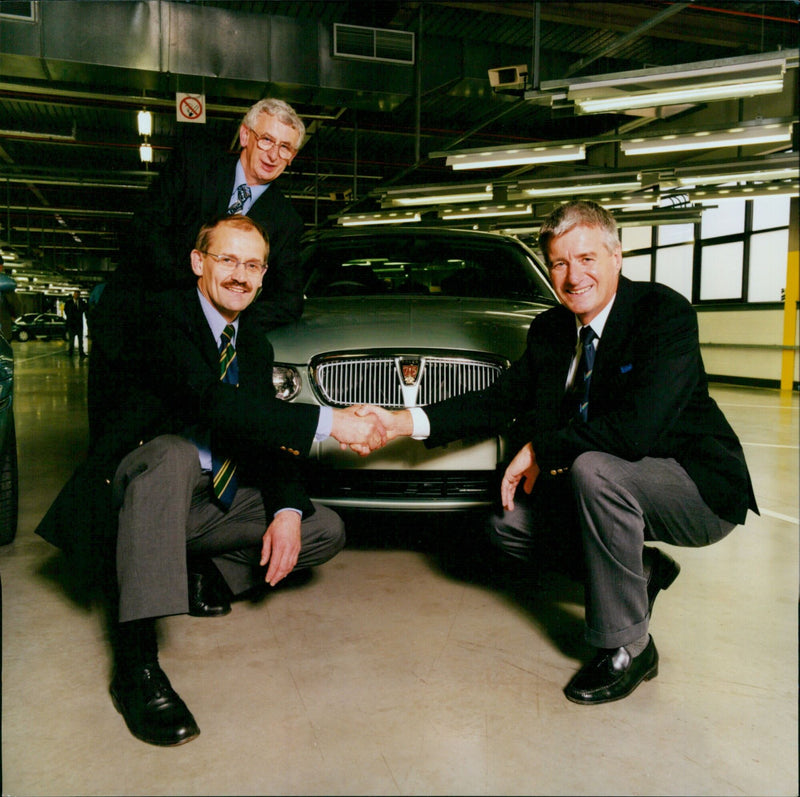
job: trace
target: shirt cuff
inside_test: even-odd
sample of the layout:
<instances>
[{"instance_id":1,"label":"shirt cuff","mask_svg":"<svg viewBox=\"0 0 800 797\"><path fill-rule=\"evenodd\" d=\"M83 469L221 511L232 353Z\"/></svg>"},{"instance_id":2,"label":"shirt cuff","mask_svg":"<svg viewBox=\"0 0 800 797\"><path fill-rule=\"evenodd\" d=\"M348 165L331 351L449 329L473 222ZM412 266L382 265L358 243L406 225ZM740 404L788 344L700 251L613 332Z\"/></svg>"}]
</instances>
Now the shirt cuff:
<instances>
[{"instance_id":1,"label":"shirt cuff","mask_svg":"<svg viewBox=\"0 0 800 797\"><path fill-rule=\"evenodd\" d=\"M277 517L278 514L285 511L292 511L298 513L302 520L303 514L301 510L291 507L285 507L278 510L273 514L273 518Z\"/></svg>"},{"instance_id":2,"label":"shirt cuff","mask_svg":"<svg viewBox=\"0 0 800 797\"><path fill-rule=\"evenodd\" d=\"M428 417L424 410L420 407L409 408L412 420L412 433L411 438L421 440L427 439L430 435L430 422Z\"/></svg>"},{"instance_id":3,"label":"shirt cuff","mask_svg":"<svg viewBox=\"0 0 800 797\"><path fill-rule=\"evenodd\" d=\"M321 406L319 418L314 440L317 442L321 442L329 437L332 429L333 421L333 408L329 406Z\"/></svg>"}]
</instances>

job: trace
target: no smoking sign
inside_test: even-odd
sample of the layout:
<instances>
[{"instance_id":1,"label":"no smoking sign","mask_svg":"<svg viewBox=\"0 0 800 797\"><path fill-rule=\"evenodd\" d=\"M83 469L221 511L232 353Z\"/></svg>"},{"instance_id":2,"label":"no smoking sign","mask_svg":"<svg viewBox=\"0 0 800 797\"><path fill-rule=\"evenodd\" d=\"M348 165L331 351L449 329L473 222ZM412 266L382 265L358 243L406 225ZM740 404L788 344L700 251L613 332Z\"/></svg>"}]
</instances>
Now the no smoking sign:
<instances>
[{"instance_id":1,"label":"no smoking sign","mask_svg":"<svg viewBox=\"0 0 800 797\"><path fill-rule=\"evenodd\" d=\"M205 95L199 94L176 93L176 117L178 122L197 123L205 124L206 119L206 114Z\"/></svg>"}]
</instances>

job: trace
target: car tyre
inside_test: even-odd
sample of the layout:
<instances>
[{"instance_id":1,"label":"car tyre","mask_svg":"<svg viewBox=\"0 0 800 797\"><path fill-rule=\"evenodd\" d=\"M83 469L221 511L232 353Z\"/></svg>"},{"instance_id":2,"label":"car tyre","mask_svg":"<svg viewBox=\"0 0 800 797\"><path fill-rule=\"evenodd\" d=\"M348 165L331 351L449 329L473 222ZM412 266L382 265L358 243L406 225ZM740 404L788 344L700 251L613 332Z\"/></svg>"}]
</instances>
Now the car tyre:
<instances>
[{"instance_id":1,"label":"car tyre","mask_svg":"<svg viewBox=\"0 0 800 797\"><path fill-rule=\"evenodd\" d=\"M17 336L17 338L20 342L24 342L30 339L30 334L25 330L20 330Z\"/></svg>"},{"instance_id":2,"label":"car tyre","mask_svg":"<svg viewBox=\"0 0 800 797\"><path fill-rule=\"evenodd\" d=\"M8 420L8 427L2 451L0 455L0 545L6 545L13 541L17 533L19 495L18 490L18 465L15 426L12 413Z\"/></svg>"}]
</instances>

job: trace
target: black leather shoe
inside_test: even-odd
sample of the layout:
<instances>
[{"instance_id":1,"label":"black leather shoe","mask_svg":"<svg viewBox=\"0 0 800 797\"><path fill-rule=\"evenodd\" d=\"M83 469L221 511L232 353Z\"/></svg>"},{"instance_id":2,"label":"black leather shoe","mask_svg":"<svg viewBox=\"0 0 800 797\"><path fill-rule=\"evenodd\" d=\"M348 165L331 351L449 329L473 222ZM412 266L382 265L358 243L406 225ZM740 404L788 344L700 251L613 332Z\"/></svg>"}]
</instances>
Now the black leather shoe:
<instances>
[{"instance_id":1,"label":"black leather shoe","mask_svg":"<svg viewBox=\"0 0 800 797\"><path fill-rule=\"evenodd\" d=\"M188 577L189 615L197 617L213 617L227 615L231 610L230 602L222 593L222 589L228 589L224 584L219 584L221 577L215 577L207 573L195 572L189 570Z\"/></svg>"},{"instance_id":2,"label":"black leather shoe","mask_svg":"<svg viewBox=\"0 0 800 797\"><path fill-rule=\"evenodd\" d=\"M601 650L594 659L579 670L564 690L566 697L573 702L586 705L605 703L621 699L627 696L644 680L650 680L658 675L658 654L651 636L647 646L640 655L633 659L624 647L613 650Z\"/></svg>"},{"instance_id":3,"label":"black leather shoe","mask_svg":"<svg viewBox=\"0 0 800 797\"><path fill-rule=\"evenodd\" d=\"M652 547L644 547L645 554L649 561L650 569L647 585L647 592L650 616L652 614L653 606L659 591L667 589L676 579L680 571L680 565L667 554L658 548Z\"/></svg>"},{"instance_id":4,"label":"black leather shoe","mask_svg":"<svg viewBox=\"0 0 800 797\"><path fill-rule=\"evenodd\" d=\"M154 745L167 746L181 745L197 737L200 732L194 718L183 701L173 689L166 675L156 661L115 672L110 689L115 708L121 713L131 733L140 740Z\"/></svg>"}]
</instances>

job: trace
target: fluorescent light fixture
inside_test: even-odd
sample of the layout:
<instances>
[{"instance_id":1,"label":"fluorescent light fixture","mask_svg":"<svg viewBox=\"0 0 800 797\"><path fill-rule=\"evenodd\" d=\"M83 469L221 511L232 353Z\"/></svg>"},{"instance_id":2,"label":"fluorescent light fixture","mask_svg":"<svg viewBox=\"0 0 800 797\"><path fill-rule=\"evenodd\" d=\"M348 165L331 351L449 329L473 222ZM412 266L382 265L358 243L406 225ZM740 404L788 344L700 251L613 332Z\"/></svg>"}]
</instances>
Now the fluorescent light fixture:
<instances>
[{"instance_id":1,"label":"fluorescent light fixture","mask_svg":"<svg viewBox=\"0 0 800 797\"><path fill-rule=\"evenodd\" d=\"M340 216L337 223L342 226L354 226L384 224L395 224L402 223L417 222L421 220L421 216L419 212L411 211L393 211L395 212L377 213L370 213L356 214Z\"/></svg>"},{"instance_id":2,"label":"fluorescent light fixture","mask_svg":"<svg viewBox=\"0 0 800 797\"><path fill-rule=\"evenodd\" d=\"M441 185L418 188L393 189L383 192L381 199L381 207L430 205L472 202L484 202L492 199L492 184L472 185Z\"/></svg>"},{"instance_id":3,"label":"fluorescent light fixture","mask_svg":"<svg viewBox=\"0 0 800 797\"><path fill-rule=\"evenodd\" d=\"M437 195L412 197L401 197L391 200L390 205L395 206L413 206L424 205L447 204L484 201L488 198L491 198L491 192L488 196L484 191L480 193L457 193Z\"/></svg>"},{"instance_id":4,"label":"fluorescent light fixture","mask_svg":"<svg viewBox=\"0 0 800 797\"><path fill-rule=\"evenodd\" d=\"M747 97L782 92L788 53L764 56L724 59L679 65L667 70L647 69L633 72L610 74L593 79L580 80L570 84L567 95L580 113L597 113L622 112L626 110Z\"/></svg>"},{"instance_id":5,"label":"fluorescent light fixture","mask_svg":"<svg viewBox=\"0 0 800 797\"><path fill-rule=\"evenodd\" d=\"M700 205L687 208L657 208L647 211L624 211L613 214L618 227L659 226L674 224L696 223L700 221L703 209Z\"/></svg>"},{"instance_id":6,"label":"fluorescent light fixture","mask_svg":"<svg viewBox=\"0 0 800 797\"><path fill-rule=\"evenodd\" d=\"M137 120L137 124L139 135L146 136L150 136L152 133L152 115L150 111L144 110L138 111Z\"/></svg>"},{"instance_id":7,"label":"fluorescent light fixture","mask_svg":"<svg viewBox=\"0 0 800 797\"><path fill-rule=\"evenodd\" d=\"M151 163L153 159L153 151L151 145L146 143L142 143L139 148L140 160L145 163Z\"/></svg>"},{"instance_id":8,"label":"fluorescent light fixture","mask_svg":"<svg viewBox=\"0 0 800 797\"><path fill-rule=\"evenodd\" d=\"M585 179L575 180L575 179L543 181L535 184L520 183L519 188L522 194L532 197L575 196L626 190L638 189L642 187L640 180L636 175L622 178L604 177L598 177L595 183Z\"/></svg>"},{"instance_id":9,"label":"fluorescent light fixture","mask_svg":"<svg viewBox=\"0 0 800 797\"><path fill-rule=\"evenodd\" d=\"M799 169L795 166L788 168L766 168L735 172L697 173L699 174L684 173L678 170L676 174L676 179L679 186L694 186L727 183L732 182L766 182L797 177Z\"/></svg>"},{"instance_id":10,"label":"fluorescent light fixture","mask_svg":"<svg viewBox=\"0 0 800 797\"><path fill-rule=\"evenodd\" d=\"M588 114L593 113L605 113L665 105L690 104L715 100L736 98L782 92L783 88L783 75L777 78L750 82L735 82L724 85L710 85L702 87L687 87L649 92L635 93L600 99L575 100L575 104L579 112Z\"/></svg>"},{"instance_id":11,"label":"fluorescent light fixture","mask_svg":"<svg viewBox=\"0 0 800 797\"><path fill-rule=\"evenodd\" d=\"M606 209L626 209L647 210L651 209L659 203L659 196L655 193L648 193L625 197L601 196L596 199L597 203Z\"/></svg>"},{"instance_id":12,"label":"fluorescent light fixture","mask_svg":"<svg viewBox=\"0 0 800 797\"><path fill-rule=\"evenodd\" d=\"M488 205L475 207L449 208L440 210L438 214L439 218L448 220L455 219L506 216L513 216L526 215L532 213L532 206L529 204L518 204L510 204Z\"/></svg>"},{"instance_id":13,"label":"fluorescent light fixture","mask_svg":"<svg viewBox=\"0 0 800 797\"><path fill-rule=\"evenodd\" d=\"M699 201L716 200L728 198L747 198L785 195L796 196L800 195L800 182L796 179L771 184L734 186L695 190L687 192L689 197L693 201Z\"/></svg>"},{"instance_id":14,"label":"fluorescent light fixture","mask_svg":"<svg viewBox=\"0 0 800 797\"><path fill-rule=\"evenodd\" d=\"M576 144L550 145L527 147L509 147L498 149L480 149L447 155L446 164L456 170L491 168L503 166L514 166L530 164L580 160L585 157L585 146ZM436 157L436 152L430 157Z\"/></svg>"},{"instance_id":15,"label":"fluorescent light fixture","mask_svg":"<svg viewBox=\"0 0 800 797\"><path fill-rule=\"evenodd\" d=\"M702 131L684 135L670 134L653 137L632 139L620 142L620 147L625 154L632 156L732 146L787 142L791 140L792 123L775 123L762 125L736 127L721 131Z\"/></svg>"}]
</instances>

